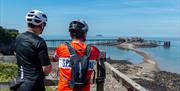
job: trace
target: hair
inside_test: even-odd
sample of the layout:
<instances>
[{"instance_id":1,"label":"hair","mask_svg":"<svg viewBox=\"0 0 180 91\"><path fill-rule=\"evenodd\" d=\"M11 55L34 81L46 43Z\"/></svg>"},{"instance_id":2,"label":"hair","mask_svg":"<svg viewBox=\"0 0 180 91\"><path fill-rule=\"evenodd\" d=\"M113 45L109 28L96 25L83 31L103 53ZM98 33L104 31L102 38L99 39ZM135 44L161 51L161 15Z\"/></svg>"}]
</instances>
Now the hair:
<instances>
[{"instance_id":1,"label":"hair","mask_svg":"<svg viewBox=\"0 0 180 91\"><path fill-rule=\"evenodd\" d=\"M31 23L27 23L27 26L31 28L34 28L39 26L40 25L35 25Z\"/></svg>"},{"instance_id":2,"label":"hair","mask_svg":"<svg viewBox=\"0 0 180 91\"><path fill-rule=\"evenodd\" d=\"M83 32L80 32L76 30L71 30L70 32L72 39L83 39L85 41L86 39L85 36L86 38L85 34L87 33Z\"/></svg>"},{"instance_id":3,"label":"hair","mask_svg":"<svg viewBox=\"0 0 180 91\"><path fill-rule=\"evenodd\" d=\"M70 32L73 39L80 39L84 38L84 34L86 33L78 32Z\"/></svg>"}]
</instances>

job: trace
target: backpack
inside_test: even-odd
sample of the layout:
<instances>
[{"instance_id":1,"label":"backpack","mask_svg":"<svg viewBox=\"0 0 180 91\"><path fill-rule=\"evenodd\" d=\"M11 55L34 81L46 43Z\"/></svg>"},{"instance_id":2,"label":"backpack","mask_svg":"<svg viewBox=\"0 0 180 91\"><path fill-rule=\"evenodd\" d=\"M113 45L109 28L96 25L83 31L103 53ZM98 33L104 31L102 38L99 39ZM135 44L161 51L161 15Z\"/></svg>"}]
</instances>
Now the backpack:
<instances>
[{"instance_id":1,"label":"backpack","mask_svg":"<svg viewBox=\"0 0 180 91\"><path fill-rule=\"evenodd\" d=\"M72 88L81 88L85 86L88 82L88 79L86 79L88 70L89 63L90 47L88 44L85 50L85 55L83 56L78 56L75 51L71 46L70 43L66 42L65 42L67 46L70 53L70 59L71 75L71 80L68 81L69 86Z\"/></svg>"}]
</instances>

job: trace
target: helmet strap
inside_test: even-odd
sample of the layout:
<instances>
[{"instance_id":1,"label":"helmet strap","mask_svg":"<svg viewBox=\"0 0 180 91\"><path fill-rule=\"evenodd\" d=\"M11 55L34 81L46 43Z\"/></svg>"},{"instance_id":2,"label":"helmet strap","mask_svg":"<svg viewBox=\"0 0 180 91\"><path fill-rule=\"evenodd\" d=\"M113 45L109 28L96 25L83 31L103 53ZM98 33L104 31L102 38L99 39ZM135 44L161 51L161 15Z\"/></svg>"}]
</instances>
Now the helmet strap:
<instances>
[{"instance_id":1,"label":"helmet strap","mask_svg":"<svg viewBox=\"0 0 180 91\"><path fill-rule=\"evenodd\" d=\"M41 23L39 26L41 30L40 34L42 34L42 33L44 29L44 27Z\"/></svg>"}]
</instances>

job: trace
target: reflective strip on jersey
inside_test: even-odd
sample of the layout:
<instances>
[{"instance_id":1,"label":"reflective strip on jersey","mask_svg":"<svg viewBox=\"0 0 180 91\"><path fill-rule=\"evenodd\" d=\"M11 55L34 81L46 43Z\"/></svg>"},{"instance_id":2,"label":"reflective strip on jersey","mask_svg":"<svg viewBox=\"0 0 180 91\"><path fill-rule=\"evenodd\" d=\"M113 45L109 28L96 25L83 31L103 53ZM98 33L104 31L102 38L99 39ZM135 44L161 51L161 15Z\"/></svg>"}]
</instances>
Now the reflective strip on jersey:
<instances>
[{"instance_id":1,"label":"reflective strip on jersey","mask_svg":"<svg viewBox=\"0 0 180 91\"><path fill-rule=\"evenodd\" d=\"M24 67L20 66L20 70L21 74L20 77L22 80L24 77L24 73L23 68Z\"/></svg>"}]
</instances>

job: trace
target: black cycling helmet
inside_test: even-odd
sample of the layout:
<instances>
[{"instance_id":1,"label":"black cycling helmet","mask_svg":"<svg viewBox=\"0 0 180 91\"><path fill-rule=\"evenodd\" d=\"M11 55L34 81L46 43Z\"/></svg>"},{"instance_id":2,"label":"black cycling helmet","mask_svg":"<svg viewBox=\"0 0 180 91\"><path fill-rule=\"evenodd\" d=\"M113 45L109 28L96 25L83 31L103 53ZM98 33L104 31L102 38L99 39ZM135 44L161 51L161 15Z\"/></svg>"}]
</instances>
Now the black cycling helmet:
<instances>
[{"instance_id":1,"label":"black cycling helmet","mask_svg":"<svg viewBox=\"0 0 180 91\"><path fill-rule=\"evenodd\" d=\"M84 33L88 32L88 26L86 22L82 20L77 20L70 22L69 27L69 32L80 32Z\"/></svg>"}]
</instances>

